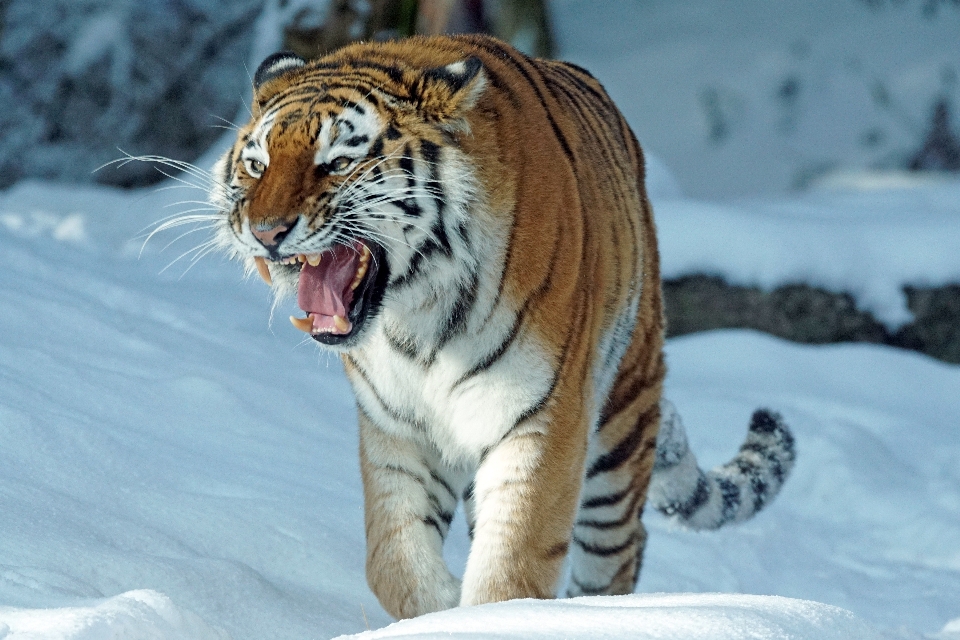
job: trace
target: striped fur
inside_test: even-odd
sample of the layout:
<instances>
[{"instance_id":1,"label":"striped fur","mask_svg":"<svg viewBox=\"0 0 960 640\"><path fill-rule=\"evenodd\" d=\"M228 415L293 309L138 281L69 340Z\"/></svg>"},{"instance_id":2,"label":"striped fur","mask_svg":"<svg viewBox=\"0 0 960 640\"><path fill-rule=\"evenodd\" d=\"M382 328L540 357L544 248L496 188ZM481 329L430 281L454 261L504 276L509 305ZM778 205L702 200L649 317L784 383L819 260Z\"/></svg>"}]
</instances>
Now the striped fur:
<instances>
[{"instance_id":1,"label":"striped fur","mask_svg":"<svg viewBox=\"0 0 960 640\"><path fill-rule=\"evenodd\" d=\"M217 238L234 255L267 268L278 298L298 290L299 268L282 260L359 241L374 248L377 266L369 313L351 332L325 344L339 353L357 398L365 504L368 581L387 611L400 618L445 608L522 597L553 597L566 555L572 556L572 593L625 593L635 588L646 535L639 518L655 465L664 373L662 300L652 212L644 187L644 156L629 127L596 79L574 65L529 58L497 40L479 35L350 45L317 61L302 64L288 54L271 57L257 74L254 117L216 167L212 200L224 213ZM458 501L464 500L473 543L462 582L450 574L440 552ZM687 487L683 465L674 465L661 502L677 501L669 486Z\"/></svg>"},{"instance_id":2,"label":"striped fur","mask_svg":"<svg viewBox=\"0 0 960 640\"><path fill-rule=\"evenodd\" d=\"M752 417L747 437L739 452L731 461L708 472L700 470L693 452L689 449L685 432L678 413L668 401L662 400L661 405L662 421L658 436L656 461L647 499L650 504L681 526L695 530L712 530L732 522L740 522L751 517L776 496L792 468L795 458L794 439L779 414L763 409L757 410Z\"/></svg>"}]
</instances>

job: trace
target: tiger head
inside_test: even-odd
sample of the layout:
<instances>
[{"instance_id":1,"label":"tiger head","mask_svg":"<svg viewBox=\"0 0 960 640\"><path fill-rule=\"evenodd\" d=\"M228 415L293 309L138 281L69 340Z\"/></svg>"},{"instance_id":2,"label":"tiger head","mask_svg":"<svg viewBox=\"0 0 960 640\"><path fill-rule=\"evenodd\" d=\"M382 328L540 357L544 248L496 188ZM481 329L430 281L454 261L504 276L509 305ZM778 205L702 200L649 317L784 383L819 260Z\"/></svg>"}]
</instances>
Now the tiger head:
<instances>
[{"instance_id":1,"label":"tiger head","mask_svg":"<svg viewBox=\"0 0 960 640\"><path fill-rule=\"evenodd\" d=\"M255 73L252 119L239 130L235 145L216 163L210 200L222 213L217 233L219 242L272 285L278 298L295 293L305 317L291 319L294 325L322 344L346 349L356 345L389 297L431 268L424 259L434 254L454 260L462 244L466 203L471 198L470 177L457 156L455 140L469 131L469 114L485 86L481 62L475 58L460 59L438 66L405 65L390 57L380 59L359 45L310 63L291 53L278 53L266 59Z\"/></svg>"}]
</instances>

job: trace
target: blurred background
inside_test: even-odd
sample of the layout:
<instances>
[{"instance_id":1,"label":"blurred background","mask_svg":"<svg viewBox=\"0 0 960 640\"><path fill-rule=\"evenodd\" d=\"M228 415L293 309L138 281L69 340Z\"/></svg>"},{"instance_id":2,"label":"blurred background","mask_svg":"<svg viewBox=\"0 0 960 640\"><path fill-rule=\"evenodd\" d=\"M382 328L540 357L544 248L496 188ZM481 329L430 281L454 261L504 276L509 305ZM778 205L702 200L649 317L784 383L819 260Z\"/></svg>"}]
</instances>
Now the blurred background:
<instances>
[{"instance_id":1,"label":"blurred background","mask_svg":"<svg viewBox=\"0 0 960 640\"><path fill-rule=\"evenodd\" d=\"M802 189L817 181L847 179L862 171L960 170L957 118L960 99L960 0L597 0L152 0L1 0L0 11L0 188L30 176L136 187L162 178L147 165L94 173L91 169L117 157L117 149L194 161L220 137L225 120L243 119L252 71L261 58L282 46L312 58L355 39L386 39L418 33L490 32L533 55L559 57L584 65L606 84L647 149L666 163L685 195L715 199Z\"/></svg>"},{"instance_id":2,"label":"blurred background","mask_svg":"<svg viewBox=\"0 0 960 640\"><path fill-rule=\"evenodd\" d=\"M195 163L229 138L232 124L246 119L252 72L266 55L282 48L313 58L355 39L387 39L419 33L489 32L533 55L557 57L585 66L605 84L647 150L653 198L685 197L720 202L798 194L824 188L866 189L949 180L960 172L960 0L415 0L0 0L0 190L29 179L138 188L159 182L164 176L146 162L94 170L124 154L154 154ZM914 325L881 323L846 293L799 282L775 289L733 285L715 273L682 273L666 282L671 335L718 327L753 327L805 343L862 340L912 348L960 363L960 289L903 282Z\"/></svg>"}]
</instances>

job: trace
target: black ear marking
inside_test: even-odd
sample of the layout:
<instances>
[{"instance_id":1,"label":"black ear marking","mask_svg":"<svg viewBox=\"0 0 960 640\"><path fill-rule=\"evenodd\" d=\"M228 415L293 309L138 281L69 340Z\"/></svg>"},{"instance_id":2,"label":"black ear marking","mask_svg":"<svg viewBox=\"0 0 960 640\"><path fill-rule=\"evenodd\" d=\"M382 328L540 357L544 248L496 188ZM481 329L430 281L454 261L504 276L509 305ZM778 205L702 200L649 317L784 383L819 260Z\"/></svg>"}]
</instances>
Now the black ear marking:
<instances>
[{"instance_id":1,"label":"black ear marking","mask_svg":"<svg viewBox=\"0 0 960 640\"><path fill-rule=\"evenodd\" d=\"M296 54L290 51L282 51L268 56L259 66L254 76L254 88L259 89L264 83L281 76L288 72L302 67L306 64L305 60Z\"/></svg>"},{"instance_id":2,"label":"black ear marking","mask_svg":"<svg viewBox=\"0 0 960 640\"><path fill-rule=\"evenodd\" d=\"M424 77L427 82L441 82L447 85L452 95L461 90L475 78L482 68L482 61L476 57L471 57L464 60L424 71Z\"/></svg>"}]
</instances>

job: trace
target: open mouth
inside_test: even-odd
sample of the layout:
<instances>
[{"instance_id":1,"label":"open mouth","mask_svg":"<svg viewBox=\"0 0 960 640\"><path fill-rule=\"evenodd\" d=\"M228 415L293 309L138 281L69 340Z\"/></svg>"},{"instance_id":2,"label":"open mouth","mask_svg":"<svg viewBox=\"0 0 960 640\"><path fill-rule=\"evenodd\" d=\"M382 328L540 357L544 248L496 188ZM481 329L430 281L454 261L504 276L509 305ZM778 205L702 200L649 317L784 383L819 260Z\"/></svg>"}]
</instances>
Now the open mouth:
<instances>
[{"instance_id":1,"label":"open mouth","mask_svg":"<svg viewBox=\"0 0 960 640\"><path fill-rule=\"evenodd\" d=\"M298 305L306 314L305 318L290 317L292 324L319 342L330 345L342 344L358 333L369 316L379 305L386 279L386 272L381 249L376 245L369 246L358 239L348 244L339 244L319 254L298 254L278 261L289 268L299 268L298 293ZM256 257L258 272L268 281L271 277L264 258Z\"/></svg>"}]
</instances>

